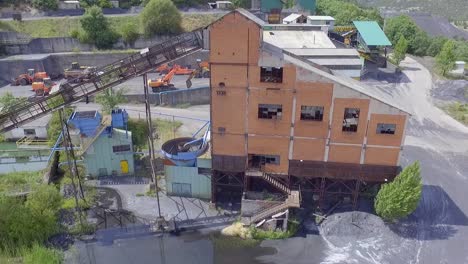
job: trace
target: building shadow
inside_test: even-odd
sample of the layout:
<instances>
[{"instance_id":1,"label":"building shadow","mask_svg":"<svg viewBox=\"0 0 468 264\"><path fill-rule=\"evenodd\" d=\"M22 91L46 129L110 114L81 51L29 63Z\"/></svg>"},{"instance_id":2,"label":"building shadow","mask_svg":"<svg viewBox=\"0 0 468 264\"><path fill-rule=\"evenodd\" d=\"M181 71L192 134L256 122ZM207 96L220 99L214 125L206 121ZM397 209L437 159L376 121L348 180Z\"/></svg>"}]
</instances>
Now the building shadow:
<instances>
[{"instance_id":1,"label":"building shadow","mask_svg":"<svg viewBox=\"0 0 468 264\"><path fill-rule=\"evenodd\" d=\"M405 238L420 240L444 240L449 238L456 234L457 230L456 226L468 226L468 218L463 211L459 208L441 186L425 185L423 187L421 200L415 212L405 219L393 224L388 224L389 228L398 235Z\"/></svg>"},{"instance_id":2,"label":"building shadow","mask_svg":"<svg viewBox=\"0 0 468 264\"><path fill-rule=\"evenodd\" d=\"M405 73L397 73L380 68L376 68L371 70L361 77L361 80L366 81L374 81L392 83L409 83L410 79L407 77Z\"/></svg>"}]
</instances>

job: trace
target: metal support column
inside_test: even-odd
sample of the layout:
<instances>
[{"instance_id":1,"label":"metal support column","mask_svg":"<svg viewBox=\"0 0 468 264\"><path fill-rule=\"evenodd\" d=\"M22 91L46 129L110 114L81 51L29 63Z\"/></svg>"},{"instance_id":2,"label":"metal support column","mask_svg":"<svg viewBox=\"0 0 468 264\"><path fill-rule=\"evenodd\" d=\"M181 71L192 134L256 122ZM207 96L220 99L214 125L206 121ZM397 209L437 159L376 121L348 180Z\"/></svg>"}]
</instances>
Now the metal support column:
<instances>
[{"instance_id":1,"label":"metal support column","mask_svg":"<svg viewBox=\"0 0 468 264\"><path fill-rule=\"evenodd\" d=\"M73 150L73 146L71 142L68 126L66 122L63 117L63 108L59 108L59 117L61 121L62 125L63 143L65 150L71 180L73 189L73 193L76 207L78 211L80 225L83 226L82 220L83 217L81 208L79 204L78 191L76 186L75 179L77 179L80 186L81 195L81 199L84 199L84 195L83 191L81 187L81 183L76 166L76 163ZM74 159L72 164L71 159Z\"/></svg>"},{"instance_id":2,"label":"metal support column","mask_svg":"<svg viewBox=\"0 0 468 264\"><path fill-rule=\"evenodd\" d=\"M357 207L357 202L359 195L359 193L361 182L360 180L356 180L355 186L355 190L354 188L352 197L353 201L353 209L354 211Z\"/></svg>"},{"instance_id":3,"label":"metal support column","mask_svg":"<svg viewBox=\"0 0 468 264\"><path fill-rule=\"evenodd\" d=\"M151 113L151 107L149 98L148 78L146 72L143 76L143 82L145 99L146 117L147 124L148 128L148 139L149 155L151 168L152 178L156 194L158 210L158 214L159 218L162 218L161 214L159 194L160 190L158 186L158 181L156 173L155 156L154 146L153 129Z\"/></svg>"}]
</instances>

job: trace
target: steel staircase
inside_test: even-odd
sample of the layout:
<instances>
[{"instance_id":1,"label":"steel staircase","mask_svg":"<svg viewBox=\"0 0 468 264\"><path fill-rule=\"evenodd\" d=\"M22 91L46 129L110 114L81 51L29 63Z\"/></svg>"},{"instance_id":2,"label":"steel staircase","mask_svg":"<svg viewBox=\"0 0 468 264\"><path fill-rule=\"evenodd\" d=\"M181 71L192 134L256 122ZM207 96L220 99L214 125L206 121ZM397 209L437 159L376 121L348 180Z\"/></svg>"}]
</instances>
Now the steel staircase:
<instances>
[{"instance_id":1,"label":"steel staircase","mask_svg":"<svg viewBox=\"0 0 468 264\"><path fill-rule=\"evenodd\" d=\"M257 212L251 217L242 217L241 222L246 225L250 225L257 222L272 216L273 215L285 210L289 208L299 208L301 200L300 191L292 190L287 186L275 179L269 174L258 170L254 171L246 171L246 175L253 176L258 176L261 172L261 177L268 183L279 190L286 194L287 194L287 199L283 202L264 209Z\"/></svg>"},{"instance_id":2,"label":"steel staircase","mask_svg":"<svg viewBox=\"0 0 468 264\"><path fill-rule=\"evenodd\" d=\"M182 34L162 43L153 46L147 49L116 62L102 67L93 72L86 75L87 82L75 83L74 79L61 84L58 92L54 93L47 97L42 97L32 102L21 102L11 107L9 111L0 115L0 132L5 132L27 122L34 120L62 107L79 101L89 96L115 86L127 80L151 71L161 64L167 63L185 56L201 49L203 44L203 35L201 30L194 31Z\"/></svg>"},{"instance_id":3,"label":"steel staircase","mask_svg":"<svg viewBox=\"0 0 468 264\"><path fill-rule=\"evenodd\" d=\"M277 180L273 178L273 177L266 173L263 173L262 176L263 179L271 185L278 189L279 190L287 194L290 194L291 192L291 191L288 187Z\"/></svg>"},{"instance_id":4,"label":"steel staircase","mask_svg":"<svg viewBox=\"0 0 468 264\"><path fill-rule=\"evenodd\" d=\"M275 214L290 208L299 208L300 206L300 195L299 191L291 191L287 198L284 202L265 209L258 212L254 215L250 217L242 217L241 220L243 224L250 225L257 222L267 218Z\"/></svg>"},{"instance_id":5,"label":"steel staircase","mask_svg":"<svg viewBox=\"0 0 468 264\"><path fill-rule=\"evenodd\" d=\"M76 153L76 156L82 156L88 149L96 140L98 138L99 138L102 133L107 127L111 125L111 117L107 116L104 116L102 120L100 125L96 129L95 135L92 137L86 138L82 138L81 141L81 146Z\"/></svg>"}]
</instances>

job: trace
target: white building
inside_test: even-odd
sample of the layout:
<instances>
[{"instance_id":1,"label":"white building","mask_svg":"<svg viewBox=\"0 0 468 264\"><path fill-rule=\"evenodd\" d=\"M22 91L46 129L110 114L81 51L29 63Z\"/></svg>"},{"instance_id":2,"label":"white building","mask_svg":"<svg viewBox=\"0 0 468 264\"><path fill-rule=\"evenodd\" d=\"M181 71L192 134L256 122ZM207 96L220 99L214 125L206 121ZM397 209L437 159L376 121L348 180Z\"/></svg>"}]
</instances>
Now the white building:
<instances>
[{"instance_id":1,"label":"white building","mask_svg":"<svg viewBox=\"0 0 468 264\"><path fill-rule=\"evenodd\" d=\"M80 7L80 2L76 0L70 0L68 1L59 1L58 4L58 8L61 9L79 9Z\"/></svg>"},{"instance_id":2,"label":"white building","mask_svg":"<svg viewBox=\"0 0 468 264\"><path fill-rule=\"evenodd\" d=\"M51 114L45 116L24 124L19 127L4 133L5 139L10 140L15 140L20 139L26 136L26 137L43 139L47 139L47 130L49 123L51 119Z\"/></svg>"},{"instance_id":3,"label":"white building","mask_svg":"<svg viewBox=\"0 0 468 264\"><path fill-rule=\"evenodd\" d=\"M334 28L335 20L333 17L329 16L307 16L307 24L319 26L327 26L329 30L333 30Z\"/></svg>"},{"instance_id":4,"label":"white building","mask_svg":"<svg viewBox=\"0 0 468 264\"><path fill-rule=\"evenodd\" d=\"M463 76L465 73L465 61L457 61L456 60L454 69L449 72L452 74L458 76Z\"/></svg>"},{"instance_id":5,"label":"white building","mask_svg":"<svg viewBox=\"0 0 468 264\"><path fill-rule=\"evenodd\" d=\"M283 19L283 24L303 24L307 22L307 17L301 14L293 13Z\"/></svg>"}]
</instances>

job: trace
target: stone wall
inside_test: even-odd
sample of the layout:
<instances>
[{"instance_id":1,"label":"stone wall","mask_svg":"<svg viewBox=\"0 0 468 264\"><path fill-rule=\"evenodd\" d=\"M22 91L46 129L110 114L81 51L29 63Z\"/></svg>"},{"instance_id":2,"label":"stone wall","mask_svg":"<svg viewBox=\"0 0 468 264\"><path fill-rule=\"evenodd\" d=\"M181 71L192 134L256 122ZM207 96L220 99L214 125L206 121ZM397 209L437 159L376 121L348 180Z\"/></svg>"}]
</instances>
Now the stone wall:
<instances>
[{"instance_id":1,"label":"stone wall","mask_svg":"<svg viewBox=\"0 0 468 264\"><path fill-rule=\"evenodd\" d=\"M151 104L158 105L163 105L174 106L184 104L189 104L193 105L202 104L210 104L210 97L209 99L210 92L210 87L202 87L204 88L199 88L183 90L176 90L168 92L157 93L153 93L149 94L149 100ZM134 103L144 103L145 99L143 94L127 94L126 97L129 102Z\"/></svg>"}]
</instances>

